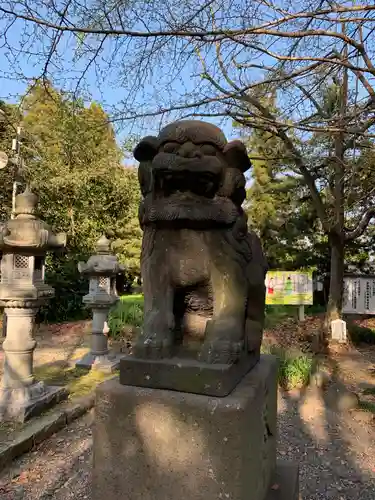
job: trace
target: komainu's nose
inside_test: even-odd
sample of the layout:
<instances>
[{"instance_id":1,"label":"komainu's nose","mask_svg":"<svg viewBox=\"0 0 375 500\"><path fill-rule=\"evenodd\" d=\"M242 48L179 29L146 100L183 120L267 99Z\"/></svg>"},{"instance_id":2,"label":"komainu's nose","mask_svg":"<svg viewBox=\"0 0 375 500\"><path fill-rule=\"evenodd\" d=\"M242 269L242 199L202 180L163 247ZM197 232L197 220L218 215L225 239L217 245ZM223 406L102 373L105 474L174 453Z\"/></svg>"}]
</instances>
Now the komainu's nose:
<instances>
[{"instance_id":1,"label":"komainu's nose","mask_svg":"<svg viewBox=\"0 0 375 500\"><path fill-rule=\"evenodd\" d=\"M200 148L191 142L185 142L185 143L181 145L177 152L177 155L186 158L201 158L202 154Z\"/></svg>"}]
</instances>

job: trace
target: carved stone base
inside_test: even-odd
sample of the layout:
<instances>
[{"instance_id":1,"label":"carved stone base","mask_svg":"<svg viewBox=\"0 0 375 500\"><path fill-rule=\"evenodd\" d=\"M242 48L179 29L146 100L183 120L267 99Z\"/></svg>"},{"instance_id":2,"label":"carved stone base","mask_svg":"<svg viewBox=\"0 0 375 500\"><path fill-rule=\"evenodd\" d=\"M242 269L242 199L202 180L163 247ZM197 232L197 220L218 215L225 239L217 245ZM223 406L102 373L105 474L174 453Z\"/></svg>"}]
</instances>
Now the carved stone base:
<instances>
[{"instance_id":1,"label":"carved stone base","mask_svg":"<svg viewBox=\"0 0 375 500\"><path fill-rule=\"evenodd\" d=\"M98 356L92 354L92 353L88 353L76 362L75 366L78 368L92 369L101 371L107 373L112 373L118 369L120 364L120 359L118 356L107 354L109 355Z\"/></svg>"},{"instance_id":2,"label":"carved stone base","mask_svg":"<svg viewBox=\"0 0 375 500\"><path fill-rule=\"evenodd\" d=\"M31 418L39 415L44 411L67 398L69 392L63 387L51 386L47 386L42 382L37 382L29 386L14 388L0 388L0 421L15 420L19 422L25 422Z\"/></svg>"},{"instance_id":3,"label":"carved stone base","mask_svg":"<svg viewBox=\"0 0 375 500\"><path fill-rule=\"evenodd\" d=\"M122 385L115 379L103 383L97 388L94 433L93 500L124 500L161 500L178 498L183 495L184 500L215 500L219 499L252 500L265 500L274 476L276 460L277 372L277 361L271 356L262 356L260 361L243 379L228 397L214 397L166 390L143 388Z\"/></svg>"},{"instance_id":4,"label":"carved stone base","mask_svg":"<svg viewBox=\"0 0 375 500\"><path fill-rule=\"evenodd\" d=\"M252 354L241 357L236 364L208 364L192 359L173 358L160 360L142 359L129 356L122 357L120 361L120 383L126 385L172 390L219 397L224 397L231 393L242 379L259 361L259 354Z\"/></svg>"}]
</instances>

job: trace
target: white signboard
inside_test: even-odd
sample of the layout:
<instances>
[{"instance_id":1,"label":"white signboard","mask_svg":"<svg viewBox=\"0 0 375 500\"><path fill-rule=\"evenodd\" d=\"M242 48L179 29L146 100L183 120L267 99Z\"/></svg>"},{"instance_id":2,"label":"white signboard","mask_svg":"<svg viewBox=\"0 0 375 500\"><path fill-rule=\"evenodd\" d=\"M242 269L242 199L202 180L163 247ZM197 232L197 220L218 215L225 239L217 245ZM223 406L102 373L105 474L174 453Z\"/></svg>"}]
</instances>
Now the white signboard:
<instances>
[{"instance_id":1,"label":"white signboard","mask_svg":"<svg viewBox=\"0 0 375 500\"><path fill-rule=\"evenodd\" d=\"M344 278L343 312L345 314L358 314L375 315L375 276L367 276L348 276Z\"/></svg>"}]
</instances>

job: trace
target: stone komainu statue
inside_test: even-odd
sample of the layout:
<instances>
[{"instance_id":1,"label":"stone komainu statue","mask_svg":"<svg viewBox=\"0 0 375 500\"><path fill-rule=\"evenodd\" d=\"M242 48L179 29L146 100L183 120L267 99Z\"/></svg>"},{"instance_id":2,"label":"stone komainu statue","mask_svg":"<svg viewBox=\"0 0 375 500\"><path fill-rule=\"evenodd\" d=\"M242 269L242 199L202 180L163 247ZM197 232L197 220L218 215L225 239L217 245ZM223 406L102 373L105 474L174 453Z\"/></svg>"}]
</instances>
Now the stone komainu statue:
<instances>
[{"instance_id":1,"label":"stone komainu statue","mask_svg":"<svg viewBox=\"0 0 375 500\"><path fill-rule=\"evenodd\" d=\"M251 166L244 144L239 141L228 142L220 129L209 123L187 120L172 123L161 130L158 137L144 137L134 150L134 156L139 162L139 180L143 197L139 210L139 218L143 234L141 264L144 298L144 328L134 347L134 356L146 358L160 358L173 356L173 348L181 342L186 331L191 335L199 333L204 336L199 356L201 361L209 363L232 363L247 352L260 353L264 318L266 263L259 239L254 233L248 232L246 215L241 207L246 195L244 174Z\"/></svg>"}]
</instances>

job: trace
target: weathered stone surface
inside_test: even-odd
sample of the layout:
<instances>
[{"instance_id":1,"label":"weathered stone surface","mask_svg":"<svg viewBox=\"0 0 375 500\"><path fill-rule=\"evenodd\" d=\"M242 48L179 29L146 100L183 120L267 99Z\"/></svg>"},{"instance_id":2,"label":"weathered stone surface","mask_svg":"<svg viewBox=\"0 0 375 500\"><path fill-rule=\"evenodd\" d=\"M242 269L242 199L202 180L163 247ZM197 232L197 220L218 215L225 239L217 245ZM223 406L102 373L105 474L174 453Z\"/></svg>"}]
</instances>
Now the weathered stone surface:
<instances>
[{"instance_id":1,"label":"weathered stone surface","mask_svg":"<svg viewBox=\"0 0 375 500\"><path fill-rule=\"evenodd\" d=\"M8 465L12 460L29 451L35 446L65 426L66 422L66 416L64 412L59 410L53 413L48 414L36 419L25 426L25 428L18 431L13 439L7 443L4 443L0 450L0 470Z\"/></svg>"},{"instance_id":2,"label":"weathered stone surface","mask_svg":"<svg viewBox=\"0 0 375 500\"><path fill-rule=\"evenodd\" d=\"M208 363L231 364L241 357L244 351L259 353L262 337L265 301L265 287L264 282L267 266L258 236L248 232L246 215L241 206L246 196L244 174L251 166L245 145L239 141L228 142L219 128L209 123L182 119L163 128L158 137L145 137L135 149L134 156L140 163L138 172L143 199L140 205L139 218L143 234L141 261L145 314L142 332L133 348L135 357L151 359L176 357L176 348L189 335L200 335L203 343L199 351L200 361Z\"/></svg>"},{"instance_id":3,"label":"weathered stone surface","mask_svg":"<svg viewBox=\"0 0 375 500\"><path fill-rule=\"evenodd\" d=\"M4 352L4 366L2 379L0 385L0 420L17 420L23 422L33 416L39 414L55 402L61 401L62 388L46 388L42 382L35 381L33 371L33 354L36 344L33 334L35 316L40 306L46 303L48 299L54 296L54 290L44 282L45 274L45 256L47 251L61 249L66 245L66 234L54 234L50 226L36 216L38 197L27 189L23 193L18 195L15 201L15 218L9 220L0 227L1 274L0 279L0 306L5 307L6 327L6 337L2 345Z\"/></svg>"},{"instance_id":4,"label":"weathered stone surface","mask_svg":"<svg viewBox=\"0 0 375 500\"><path fill-rule=\"evenodd\" d=\"M57 386L46 386L41 381L26 388L5 388L0 391L0 418L4 420L9 420L13 419L19 422L24 422L39 415L56 404L67 398L69 393L65 387ZM35 386L35 394L33 391Z\"/></svg>"},{"instance_id":5,"label":"weathered stone surface","mask_svg":"<svg viewBox=\"0 0 375 500\"><path fill-rule=\"evenodd\" d=\"M70 404L65 410L67 420L67 424L78 418L94 406L95 402L95 392L90 394L76 399L75 402Z\"/></svg>"},{"instance_id":6,"label":"weathered stone surface","mask_svg":"<svg viewBox=\"0 0 375 500\"><path fill-rule=\"evenodd\" d=\"M0 446L0 470L9 465L12 460L29 451L35 446L52 435L65 426L81 416L93 406L95 401L95 395L93 393L88 395L77 398L73 402L68 404L62 408L53 412L39 417L27 423L24 428L17 432L12 440Z\"/></svg>"},{"instance_id":7,"label":"weathered stone surface","mask_svg":"<svg viewBox=\"0 0 375 500\"><path fill-rule=\"evenodd\" d=\"M277 461L275 476L272 479L272 483L267 496L265 500L300 500L299 491L299 470L298 465L283 461Z\"/></svg>"},{"instance_id":8,"label":"weathered stone surface","mask_svg":"<svg viewBox=\"0 0 375 500\"><path fill-rule=\"evenodd\" d=\"M41 418L41 424L36 419L33 435L34 442L33 445L35 446L43 441L66 425L67 421L65 412L61 410L57 410L52 413Z\"/></svg>"},{"instance_id":9,"label":"weathered stone surface","mask_svg":"<svg viewBox=\"0 0 375 500\"><path fill-rule=\"evenodd\" d=\"M221 397L226 396L231 393L240 381L259 360L259 353L249 353L242 356L236 363L228 364L210 364L188 359L173 358L160 360L139 359L127 356L120 359L120 384L171 390Z\"/></svg>"},{"instance_id":10,"label":"weathered stone surface","mask_svg":"<svg viewBox=\"0 0 375 500\"><path fill-rule=\"evenodd\" d=\"M124 500L162 500L182 497L186 500L234 499L239 500L264 500L271 484L271 478L274 474L276 450L277 362L272 356L262 356L260 361L238 385L231 395L222 398L156 389L147 389L121 385L116 379L101 384L97 389L94 434L93 500Z\"/></svg>"},{"instance_id":11,"label":"weathered stone surface","mask_svg":"<svg viewBox=\"0 0 375 500\"><path fill-rule=\"evenodd\" d=\"M119 367L120 363L120 358L117 356L112 354L108 354L100 356L95 355L91 352L85 354L81 359L76 362L75 366L78 368L91 369L100 371L104 373L112 373L116 371ZM104 338L108 338L106 337L103 335Z\"/></svg>"},{"instance_id":12,"label":"weathered stone surface","mask_svg":"<svg viewBox=\"0 0 375 500\"><path fill-rule=\"evenodd\" d=\"M345 321L339 318L334 320L331 323L331 339L330 339L333 343L337 342L341 344L345 344L347 341L347 326Z\"/></svg>"},{"instance_id":13,"label":"weathered stone surface","mask_svg":"<svg viewBox=\"0 0 375 500\"><path fill-rule=\"evenodd\" d=\"M10 445L6 443L5 443L0 446L0 471L9 465L13 459L12 454L12 449Z\"/></svg>"}]
</instances>

